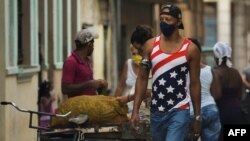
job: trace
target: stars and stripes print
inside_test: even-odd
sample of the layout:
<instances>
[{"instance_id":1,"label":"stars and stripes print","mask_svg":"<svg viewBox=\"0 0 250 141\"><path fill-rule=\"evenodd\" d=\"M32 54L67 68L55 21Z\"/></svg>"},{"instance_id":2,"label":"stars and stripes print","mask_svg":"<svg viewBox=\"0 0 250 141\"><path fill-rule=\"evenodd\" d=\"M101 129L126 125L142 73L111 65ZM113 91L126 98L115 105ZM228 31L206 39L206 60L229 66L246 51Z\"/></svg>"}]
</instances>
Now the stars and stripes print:
<instances>
[{"instance_id":1,"label":"stars and stripes print","mask_svg":"<svg viewBox=\"0 0 250 141\"><path fill-rule=\"evenodd\" d=\"M188 64L186 56L187 49L190 42L189 40L184 40L183 44L181 48L178 52L171 54L167 54L162 52L159 47L159 42L160 38L156 37L155 43L151 54L152 70L153 80L152 87L151 110L152 112L157 111L162 112L166 112L171 110L175 108L187 109L189 106L190 97L188 93L188 72L189 74L188 68Z\"/></svg>"}]
</instances>

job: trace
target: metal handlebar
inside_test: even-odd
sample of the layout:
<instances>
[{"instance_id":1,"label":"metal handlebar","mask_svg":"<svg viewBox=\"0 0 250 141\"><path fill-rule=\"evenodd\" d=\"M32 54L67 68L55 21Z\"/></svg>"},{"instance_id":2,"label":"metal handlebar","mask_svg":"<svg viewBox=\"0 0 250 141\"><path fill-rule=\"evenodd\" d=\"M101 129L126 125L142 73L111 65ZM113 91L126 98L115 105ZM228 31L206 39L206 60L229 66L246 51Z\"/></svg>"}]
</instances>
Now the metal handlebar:
<instances>
[{"instance_id":1,"label":"metal handlebar","mask_svg":"<svg viewBox=\"0 0 250 141\"><path fill-rule=\"evenodd\" d=\"M0 103L2 105L10 105L14 107L16 109L21 112L25 112L30 114L30 118L29 127L32 128L45 130L49 130L49 128L39 127L33 126L32 123L32 115L35 114L40 115L44 115L58 117L62 118L66 117L71 114L71 111L67 112L69 113L63 114L56 114L52 113L40 112L28 110L20 108L13 102L9 102L3 101L1 102Z\"/></svg>"},{"instance_id":2,"label":"metal handlebar","mask_svg":"<svg viewBox=\"0 0 250 141\"><path fill-rule=\"evenodd\" d=\"M3 101L2 100L1 105L11 105L17 109L18 111L32 113L40 115L46 115L58 117L66 117L71 114L71 111L65 114L56 114L43 112L39 112L23 109L19 108L14 102L9 102Z\"/></svg>"}]
</instances>

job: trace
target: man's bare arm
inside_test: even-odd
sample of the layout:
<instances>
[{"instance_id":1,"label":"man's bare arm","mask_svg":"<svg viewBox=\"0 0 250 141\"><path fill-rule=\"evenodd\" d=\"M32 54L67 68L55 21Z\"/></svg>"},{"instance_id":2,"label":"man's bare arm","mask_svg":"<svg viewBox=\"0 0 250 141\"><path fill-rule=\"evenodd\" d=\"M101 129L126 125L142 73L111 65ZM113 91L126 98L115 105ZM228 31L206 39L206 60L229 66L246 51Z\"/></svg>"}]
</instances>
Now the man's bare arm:
<instances>
[{"instance_id":1,"label":"man's bare arm","mask_svg":"<svg viewBox=\"0 0 250 141\"><path fill-rule=\"evenodd\" d=\"M191 43L189 47L188 54L189 54L189 58L190 80L190 93L194 109L194 112L195 116L199 116L200 115L201 99L201 92L200 75L200 52L196 46L192 43Z\"/></svg>"},{"instance_id":2,"label":"man's bare arm","mask_svg":"<svg viewBox=\"0 0 250 141\"><path fill-rule=\"evenodd\" d=\"M135 86L134 104L133 110L133 114L138 114L140 105L144 97L147 97L143 95L146 94L148 82L148 80L150 69L150 63L151 65L150 59L150 55L154 40L155 39L150 39L144 44L143 49L143 59L144 59L141 64L139 68L139 72L137 78Z\"/></svg>"},{"instance_id":3,"label":"man's bare arm","mask_svg":"<svg viewBox=\"0 0 250 141\"><path fill-rule=\"evenodd\" d=\"M122 96L125 88L126 87L126 83L128 68L128 61L126 61L126 63L124 65L121 76L119 83L117 86L115 93L115 96Z\"/></svg>"}]
</instances>

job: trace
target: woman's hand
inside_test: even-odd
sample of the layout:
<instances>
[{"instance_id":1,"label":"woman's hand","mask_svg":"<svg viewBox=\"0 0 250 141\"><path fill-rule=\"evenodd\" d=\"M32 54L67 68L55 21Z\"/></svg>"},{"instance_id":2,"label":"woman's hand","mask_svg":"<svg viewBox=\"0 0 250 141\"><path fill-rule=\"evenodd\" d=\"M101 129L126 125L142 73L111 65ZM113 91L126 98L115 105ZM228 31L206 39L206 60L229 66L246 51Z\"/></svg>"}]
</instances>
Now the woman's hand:
<instances>
[{"instance_id":1,"label":"woman's hand","mask_svg":"<svg viewBox=\"0 0 250 141\"><path fill-rule=\"evenodd\" d=\"M129 101L129 95L125 95L127 96L120 96L116 97L116 100L119 100L117 101L123 105L128 103Z\"/></svg>"}]
</instances>

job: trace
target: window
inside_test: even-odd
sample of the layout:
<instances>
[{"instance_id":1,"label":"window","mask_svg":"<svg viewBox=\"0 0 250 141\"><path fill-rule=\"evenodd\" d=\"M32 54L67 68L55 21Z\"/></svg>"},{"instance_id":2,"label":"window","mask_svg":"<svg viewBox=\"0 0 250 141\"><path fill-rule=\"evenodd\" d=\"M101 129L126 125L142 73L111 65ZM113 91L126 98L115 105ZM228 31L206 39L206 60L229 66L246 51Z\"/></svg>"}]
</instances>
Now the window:
<instances>
[{"instance_id":1,"label":"window","mask_svg":"<svg viewBox=\"0 0 250 141\"><path fill-rule=\"evenodd\" d=\"M5 16L5 33L7 33L6 38L6 64L7 74L18 74L18 76L23 76L24 73L26 77L28 73L33 72L37 72L40 68L38 61L38 0L10 0L5 2L5 8L6 6L5 13L9 16Z\"/></svg>"},{"instance_id":2,"label":"window","mask_svg":"<svg viewBox=\"0 0 250 141\"><path fill-rule=\"evenodd\" d=\"M21 67L25 67L38 66L38 4L37 0L18 0L18 49L18 66Z\"/></svg>"}]
</instances>

